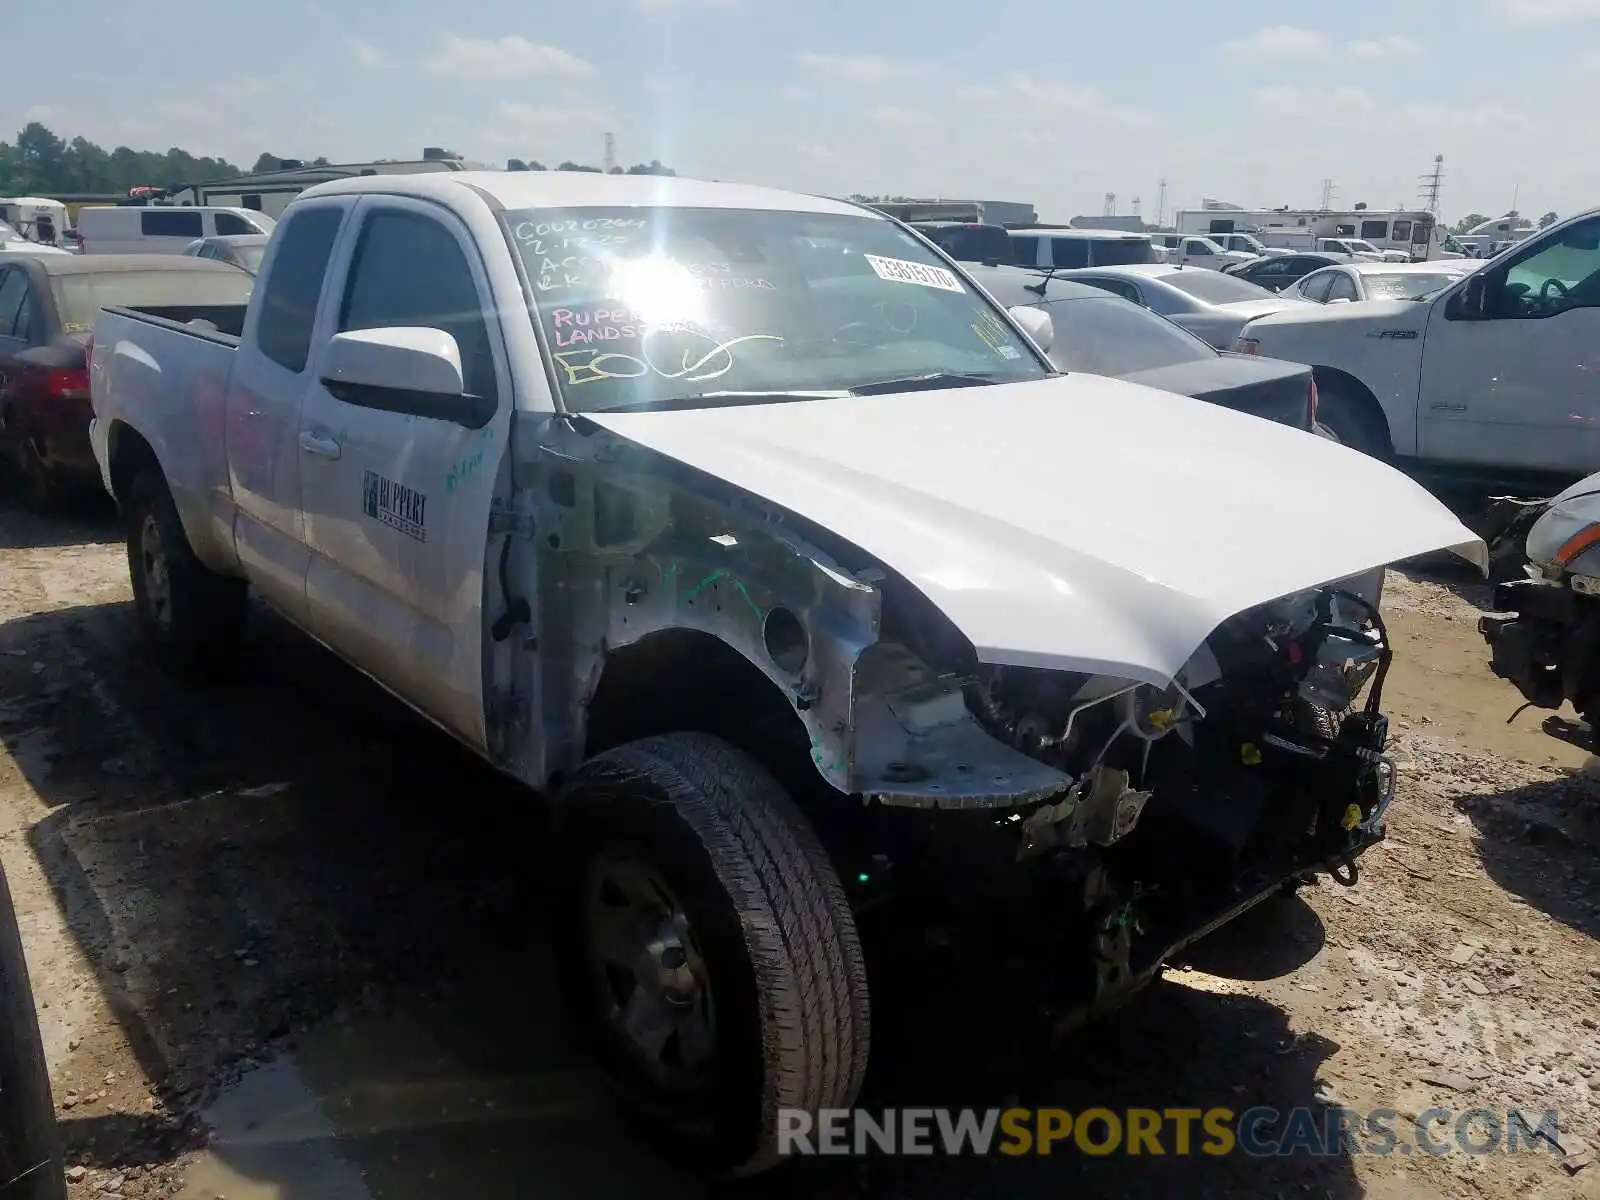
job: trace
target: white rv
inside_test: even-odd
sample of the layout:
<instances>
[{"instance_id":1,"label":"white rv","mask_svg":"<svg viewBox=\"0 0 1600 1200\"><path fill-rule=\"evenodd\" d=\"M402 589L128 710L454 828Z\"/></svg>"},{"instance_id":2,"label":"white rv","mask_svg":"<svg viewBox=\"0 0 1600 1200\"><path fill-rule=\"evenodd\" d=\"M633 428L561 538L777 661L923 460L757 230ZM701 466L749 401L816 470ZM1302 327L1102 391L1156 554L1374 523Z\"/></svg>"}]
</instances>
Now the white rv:
<instances>
[{"instance_id":1,"label":"white rv","mask_svg":"<svg viewBox=\"0 0 1600 1200\"><path fill-rule=\"evenodd\" d=\"M1318 238L1358 239L1371 243L1378 252L1405 253L1411 261L1465 257L1465 251L1439 226L1434 215L1424 211L1351 211L1202 209L1180 211L1176 217L1177 232L1211 236L1224 233L1247 232L1270 244L1284 244L1277 235L1292 233Z\"/></svg>"}]
</instances>

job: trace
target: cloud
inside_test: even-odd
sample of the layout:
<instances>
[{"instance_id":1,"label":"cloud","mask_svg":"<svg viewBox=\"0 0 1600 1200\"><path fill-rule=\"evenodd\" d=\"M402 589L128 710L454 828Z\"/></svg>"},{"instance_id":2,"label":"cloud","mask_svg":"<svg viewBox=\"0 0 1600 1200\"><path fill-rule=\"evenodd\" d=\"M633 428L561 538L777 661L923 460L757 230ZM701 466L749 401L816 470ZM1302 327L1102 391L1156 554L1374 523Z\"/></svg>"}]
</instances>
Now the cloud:
<instances>
[{"instance_id":1,"label":"cloud","mask_svg":"<svg viewBox=\"0 0 1600 1200\"><path fill-rule=\"evenodd\" d=\"M1534 122L1524 114L1494 103L1472 104L1413 103L1398 104L1381 101L1363 89L1352 87L1330 89L1281 86L1252 89L1249 96L1259 106L1268 110L1271 116L1319 120L1327 124L1357 126L1369 123L1380 111L1402 127L1438 131L1461 130L1520 130L1534 127Z\"/></svg>"},{"instance_id":2,"label":"cloud","mask_svg":"<svg viewBox=\"0 0 1600 1200\"><path fill-rule=\"evenodd\" d=\"M604 128L608 122L607 114L598 108L580 105L537 105L506 102L498 106L498 133L501 140L522 140L528 137L560 130Z\"/></svg>"},{"instance_id":3,"label":"cloud","mask_svg":"<svg viewBox=\"0 0 1600 1200\"><path fill-rule=\"evenodd\" d=\"M358 65L363 68L370 69L379 69L391 65L385 54L375 46L361 40L351 39L348 43Z\"/></svg>"},{"instance_id":4,"label":"cloud","mask_svg":"<svg viewBox=\"0 0 1600 1200\"><path fill-rule=\"evenodd\" d=\"M812 99L816 94L814 90L806 87L795 85L788 85L781 89L780 94L783 99L791 101L800 101Z\"/></svg>"},{"instance_id":5,"label":"cloud","mask_svg":"<svg viewBox=\"0 0 1600 1200\"><path fill-rule=\"evenodd\" d=\"M1600 0L1493 0L1493 5L1506 19L1516 24L1531 26L1549 25L1600 19Z\"/></svg>"},{"instance_id":6,"label":"cloud","mask_svg":"<svg viewBox=\"0 0 1600 1200\"><path fill-rule=\"evenodd\" d=\"M965 102L980 103L991 102L1000 98L1003 93L1001 88L990 85L969 85L958 88L957 97Z\"/></svg>"},{"instance_id":7,"label":"cloud","mask_svg":"<svg viewBox=\"0 0 1600 1200\"><path fill-rule=\"evenodd\" d=\"M25 110L23 116L25 122L46 122L59 119L64 115L59 109L49 105L33 105Z\"/></svg>"},{"instance_id":8,"label":"cloud","mask_svg":"<svg viewBox=\"0 0 1600 1200\"><path fill-rule=\"evenodd\" d=\"M660 13L680 11L691 8L720 9L729 9L737 6L738 0L637 0L637 6L643 11Z\"/></svg>"},{"instance_id":9,"label":"cloud","mask_svg":"<svg viewBox=\"0 0 1600 1200\"><path fill-rule=\"evenodd\" d=\"M1151 123L1146 115L1117 105L1097 86L1040 80L1026 73L1013 73L1007 78L1003 88L991 89L995 99L1005 98L1018 100L1042 109L1131 126L1143 126Z\"/></svg>"},{"instance_id":10,"label":"cloud","mask_svg":"<svg viewBox=\"0 0 1600 1200\"><path fill-rule=\"evenodd\" d=\"M155 103L151 109L154 115L168 122L191 125L212 125L220 122L224 115L214 106L195 101L185 100L169 100Z\"/></svg>"},{"instance_id":11,"label":"cloud","mask_svg":"<svg viewBox=\"0 0 1600 1200\"><path fill-rule=\"evenodd\" d=\"M802 143L797 148L799 154L815 161L828 161L833 157L832 152L827 148L815 143Z\"/></svg>"},{"instance_id":12,"label":"cloud","mask_svg":"<svg viewBox=\"0 0 1600 1200\"><path fill-rule=\"evenodd\" d=\"M1580 68L1587 71L1600 71L1600 51L1591 51L1582 56L1579 61Z\"/></svg>"},{"instance_id":13,"label":"cloud","mask_svg":"<svg viewBox=\"0 0 1600 1200\"><path fill-rule=\"evenodd\" d=\"M1400 35L1388 35L1374 40L1352 41L1346 44L1346 49L1356 57L1370 59L1417 56L1424 52L1423 46L1413 39Z\"/></svg>"},{"instance_id":14,"label":"cloud","mask_svg":"<svg viewBox=\"0 0 1600 1200\"><path fill-rule=\"evenodd\" d=\"M863 84L879 84L893 80L926 75L935 69L932 64L895 60L873 55L857 56L811 53L801 53L799 63L805 68L816 73Z\"/></svg>"},{"instance_id":15,"label":"cloud","mask_svg":"<svg viewBox=\"0 0 1600 1200\"><path fill-rule=\"evenodd\" d=\"M868 115L869 119L880 125L903 127L924 126L930 124L930 118L922 112L894 105L882 105L872 110Z\"/></svg>"},{"instance_id":16,"label":"cloud","mask_svg":"<svg viewBox=\"0 0 1600 1200\"><path fill-rule=\"evenodd\" d=\"M1231 54L1249 54L1262 53L1294 58L1325 58L1332 47L1329 38L1321 32L1288 25L1278 25L1263 28L1246 37L1223 42L1223 50Z\"/></svg>"},{"instance_id":17,"label":"cloud","mask_svg":"<svg viewBox=\"0 0 1600 1200\"><path fill-rule=\"evenodd\" d=\"M589 62L559 48L530 41L520 36L508 36L497 39L468 39L446 34L442 51L430 61L429 67L436 75L481 80L505 80L537 75L575 77L591 75L595 69Z\"/></svg>"}]
</instances>

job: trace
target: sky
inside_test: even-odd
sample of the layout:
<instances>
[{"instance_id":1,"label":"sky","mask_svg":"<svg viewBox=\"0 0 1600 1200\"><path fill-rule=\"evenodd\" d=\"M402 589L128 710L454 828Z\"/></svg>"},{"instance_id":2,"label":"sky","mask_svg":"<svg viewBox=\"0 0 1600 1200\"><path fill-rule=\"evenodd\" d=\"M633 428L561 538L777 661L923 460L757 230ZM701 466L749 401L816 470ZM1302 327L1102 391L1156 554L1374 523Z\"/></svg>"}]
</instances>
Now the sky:
<instances>
[{"instance_id":1,"label":"sky","mask_svg":"<svg viewBox=\"0 0 1600 1200\"><path fill-rule=\"evenodd\" d=\"M508 157L599 164L608 130L622 164L659 159L682 174L832 194L859 193L1031 201L1047 221L1103 212L1105 192L1116 193L1116 211L1154 217L1163 177L1169 213L1212 197L1251 207L1316 207L1331 177L1334 205L1417 206L1418 178L1444 155L1443 215L1571 212L1600 204L1600 107L1585 101L1600 91L1600 0L1354 0L1332 7L1236 2L1208 11L1164 0L1122 4L852 0L583 0L473 0L460 8L417 0L390 0L381 7L313 0L204 4L143 0L136 4L82 6L66 38L59 6L16 6L6 18L11 57L0 83L0 131L38 119L66 138L224 156L248 167L261 152L342 162L417 157L427 144L502 166Z\"/></svg>"}]
</instances>

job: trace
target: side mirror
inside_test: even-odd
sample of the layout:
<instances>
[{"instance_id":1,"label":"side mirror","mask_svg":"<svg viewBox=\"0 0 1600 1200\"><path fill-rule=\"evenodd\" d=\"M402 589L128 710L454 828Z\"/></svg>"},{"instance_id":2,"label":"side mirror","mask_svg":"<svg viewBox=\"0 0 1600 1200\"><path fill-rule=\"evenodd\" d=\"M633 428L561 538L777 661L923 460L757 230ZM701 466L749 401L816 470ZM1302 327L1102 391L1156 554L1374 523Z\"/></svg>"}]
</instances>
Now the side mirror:
<instances>
[{"instance_id":1,"label":"side mirror","mask_svg":"<svg viewBox=\"0 0 1600 1200\"><path fill-rule=\"evenodd\" d=\"M1018 305L1008 309L1009 314L1043 352L1047 355L1053 343L1053 321L1049 314L1037 308L1026 305Z\"/></svg>"},{"instance_id":2,"label":"side mirror","mask_svg":"<svg viewBox=\"0 0 1600 1200\"><path fill-rule=\"evenodd\" d=\"M1487 318L1488 289L1486 279L1481 271L1468 276L1464 284L1455 294L1450 303L1450 315L1458 319L1477 320Z\"/></svg>"},{"instance_id":3,"label":"side mirror","mask_svg":"<svg viewBox=\"0 0 1600 1200\"><path fill-rule=\"evenodd\" d=\"M420 327L391 327L337 333L324 349L318 374L321 383L340 401L367 408L450 421L470 429L482 429L493 417L496 408L492 398L466 394L459 350L455 337L439 329Z\"/></svg>"}]
</instances>

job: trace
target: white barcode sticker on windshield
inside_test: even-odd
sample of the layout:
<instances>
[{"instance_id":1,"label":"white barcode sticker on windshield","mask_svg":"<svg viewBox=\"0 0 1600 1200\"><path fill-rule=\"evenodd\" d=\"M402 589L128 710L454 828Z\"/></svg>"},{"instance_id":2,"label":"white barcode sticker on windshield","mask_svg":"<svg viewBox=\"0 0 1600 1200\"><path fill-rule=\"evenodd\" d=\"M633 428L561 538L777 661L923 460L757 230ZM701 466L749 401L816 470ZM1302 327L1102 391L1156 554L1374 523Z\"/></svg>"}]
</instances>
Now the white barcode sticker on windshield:
<instances>
[{"instance_id":1,"label":"white barcode sticker on windshield","mask_svg":"<svg viewBox=\"0 0 1600 1200\"><path fill-rule=\"evenodd\" d=\"M915 284L963 294L964 288L952 273L945 269L910 261L865 254L863 256L878 276L889 281Z\"/></svg>"}]
</instances>

